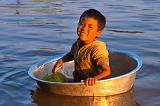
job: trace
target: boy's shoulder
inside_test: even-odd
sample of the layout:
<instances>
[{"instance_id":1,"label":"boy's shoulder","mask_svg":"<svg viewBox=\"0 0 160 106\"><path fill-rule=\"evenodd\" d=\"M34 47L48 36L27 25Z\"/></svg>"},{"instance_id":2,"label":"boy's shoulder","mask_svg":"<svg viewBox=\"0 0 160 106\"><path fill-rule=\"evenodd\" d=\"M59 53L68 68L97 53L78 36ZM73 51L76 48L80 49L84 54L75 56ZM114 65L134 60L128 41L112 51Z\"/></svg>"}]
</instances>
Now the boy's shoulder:
<instances>
[{"instance_id":1,"label":"boy's shoulder","mask_svg":"<svg viewBox=\"0 0 160 106\"><path fill-rule=\"evenodd\" d=\"M106 46L107 45L106 42L101 41L99 40L95 40L93 43L94 46Z\"/></svg>"},{"instance_id":2,"label":"boy's shoulder","mask_svg":"<svg viewBox=\"0 0 160 106\"><path fill-rule=\"evenodd\" d=\"M86 44L90 47L96 48L99 47L106 47L107 46L106 42L98 40L96 40L92 42L88 44ZM79 46L80 44L80 40L78 38L73 44L73 46Z\"/></svg>"}]
</instances>

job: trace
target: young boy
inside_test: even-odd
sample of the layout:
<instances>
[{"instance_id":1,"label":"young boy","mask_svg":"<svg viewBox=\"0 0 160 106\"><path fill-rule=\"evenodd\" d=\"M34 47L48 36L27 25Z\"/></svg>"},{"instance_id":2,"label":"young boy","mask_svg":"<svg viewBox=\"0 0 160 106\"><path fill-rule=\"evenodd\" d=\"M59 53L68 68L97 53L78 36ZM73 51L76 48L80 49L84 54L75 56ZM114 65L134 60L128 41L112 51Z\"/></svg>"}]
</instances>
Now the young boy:
<instances>
[{"instance_id":1,"label":"young boy","mask_svg":"<svg viewBox=\"0 0 160 106\"><path fill-rule=\"evenodd\" d=\"M79 82L82 80L84 80L86 86L91 86L95 84L97 80L104 78L105 78L110 75L110 70L109 63L108 52L106 48L106 44L104 42L96 40L97 37L101 36L102 30L104 29L106 22L106 20L104 16L98 11L94 9L90 9L83 12L83 13L80 17L79 24L78 22L77 32L78 38L76 42L72 45L71 51L66 54L66 55L59 59L53 68L52 72L54 73L59 67L63 67L63 63L66 62L73 60L74 60L75 67L75 71L73 72L74 80L75 82Z\"/></svg>"}]
</instances>

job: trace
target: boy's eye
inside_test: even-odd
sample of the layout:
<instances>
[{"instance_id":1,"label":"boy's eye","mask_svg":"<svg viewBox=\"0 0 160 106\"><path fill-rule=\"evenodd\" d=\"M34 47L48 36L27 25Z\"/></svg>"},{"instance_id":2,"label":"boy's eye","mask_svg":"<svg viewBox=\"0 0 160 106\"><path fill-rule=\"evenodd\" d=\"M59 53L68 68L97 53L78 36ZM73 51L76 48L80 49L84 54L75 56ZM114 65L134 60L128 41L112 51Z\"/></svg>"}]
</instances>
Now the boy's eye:
<instances>
[{"instance_id":1,"label":"boy's eye","mask_svg":"<svg viewBox=\"0 0 160 106\"><path fill-rule=\"evenodd\" d=\"M92 29L92 26L89 26L90 29Z\"/></svg>"}]
</instances>

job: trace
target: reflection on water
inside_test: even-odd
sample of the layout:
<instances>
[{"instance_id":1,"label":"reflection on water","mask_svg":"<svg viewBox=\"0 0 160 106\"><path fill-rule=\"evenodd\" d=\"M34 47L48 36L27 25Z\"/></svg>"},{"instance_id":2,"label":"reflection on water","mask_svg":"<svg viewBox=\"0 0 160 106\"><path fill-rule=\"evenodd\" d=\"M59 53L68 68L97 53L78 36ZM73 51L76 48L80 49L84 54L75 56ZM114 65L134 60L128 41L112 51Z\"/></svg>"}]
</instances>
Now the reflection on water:
<instances>
[{"instance_id":1,"label":"reflection on water","mask_svg":"<svg viewBox=\"0 0 160 106\"><path fill-rule=\"evenodd\" d=\"M135 101L134 96L133 88L127 92L126 92L122 94L110 96L104 97L106 96L94 97L82 97L78 96L76 97L72 96L68 96L60 95L55 94L44 91L42 89L38 88L33 91L31 91L31 95L34 103L35 103L39 106L141 106Z\"/></svg>"}]
</instances>

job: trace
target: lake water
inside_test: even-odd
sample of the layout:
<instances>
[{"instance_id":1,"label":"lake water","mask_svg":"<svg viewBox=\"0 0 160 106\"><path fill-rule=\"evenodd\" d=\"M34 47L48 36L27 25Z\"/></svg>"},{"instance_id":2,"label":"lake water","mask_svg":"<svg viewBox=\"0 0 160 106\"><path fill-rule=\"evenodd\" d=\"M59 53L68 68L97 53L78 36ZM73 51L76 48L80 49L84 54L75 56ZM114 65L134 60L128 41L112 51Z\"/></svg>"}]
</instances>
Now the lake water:
<instances>
[{"instance_id":1,"label":"lake water","mask_svg":"<svg viewBox=\"0 0 160 106\"><path fill-rule=\"evenodd\" d=\"M114 0L92 0L21 0L0 0L0 106L72 106L78 105L85 106L160 106L160 40L160 0L120 0L122 1ZM107 18L107 24L102 36L99 38L107 43L109 49L113 49L128 50L140 56L143 61L143 65L140 71L138 71L134 88L130 91L123 94L106 97L72 97L56 95L45 93L39 90L35 82L27 74L29 67L38 61L49 56L54 56L59 54L69 52L71 45L77 37L76 34L76 28L79 17L83 11L90 8L95 8L102 12Z\"/></svg>"}]
</instances>

